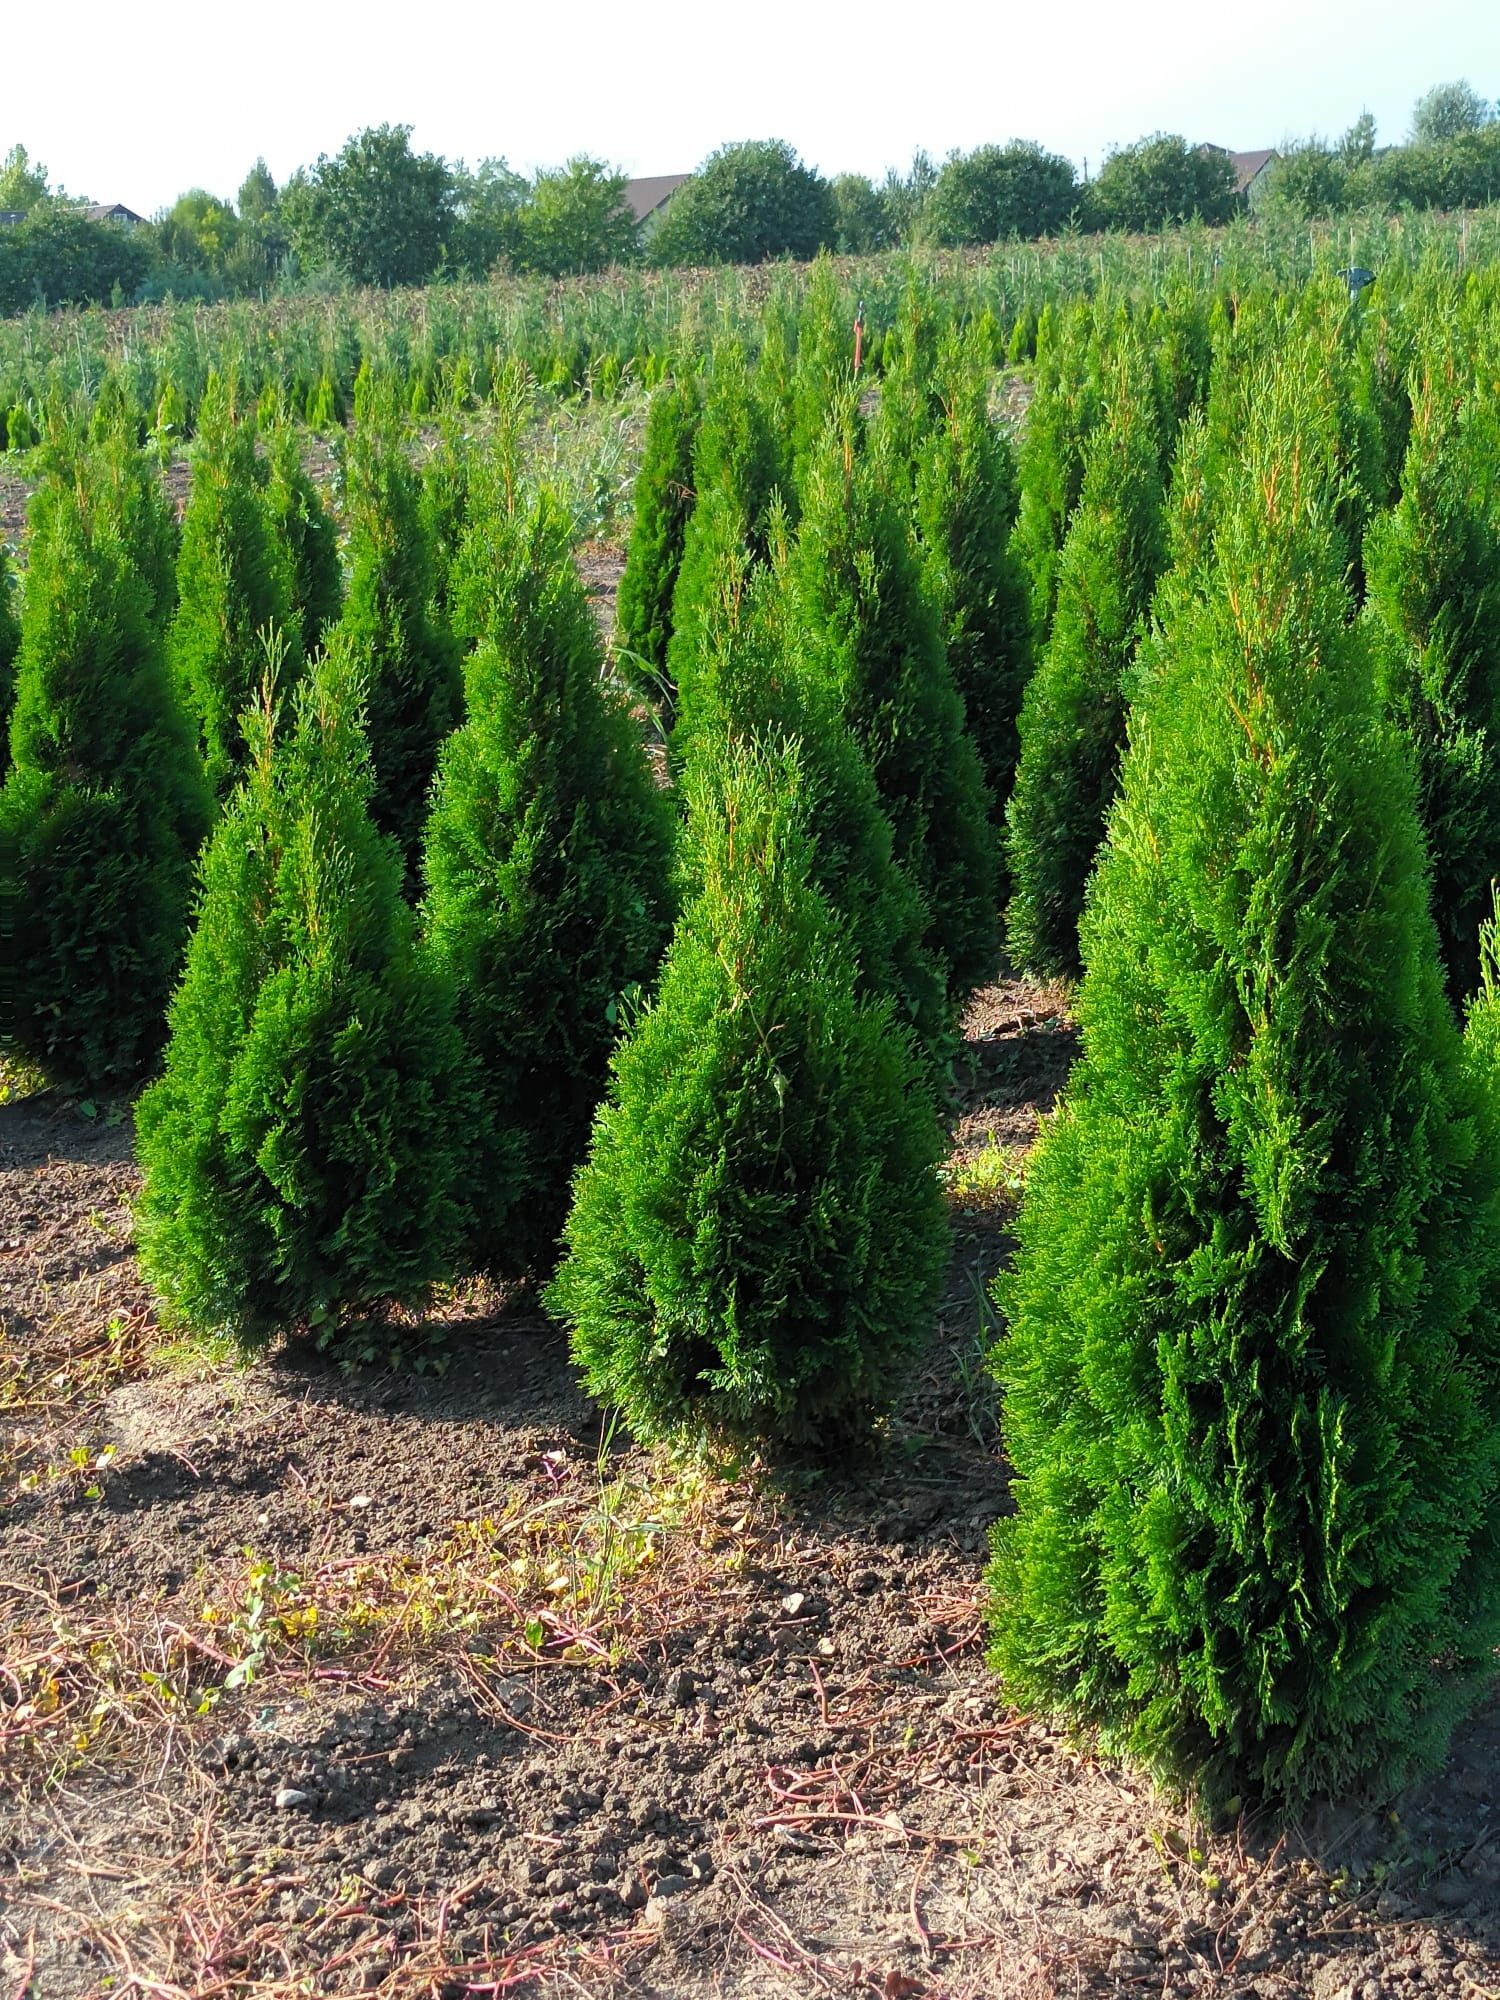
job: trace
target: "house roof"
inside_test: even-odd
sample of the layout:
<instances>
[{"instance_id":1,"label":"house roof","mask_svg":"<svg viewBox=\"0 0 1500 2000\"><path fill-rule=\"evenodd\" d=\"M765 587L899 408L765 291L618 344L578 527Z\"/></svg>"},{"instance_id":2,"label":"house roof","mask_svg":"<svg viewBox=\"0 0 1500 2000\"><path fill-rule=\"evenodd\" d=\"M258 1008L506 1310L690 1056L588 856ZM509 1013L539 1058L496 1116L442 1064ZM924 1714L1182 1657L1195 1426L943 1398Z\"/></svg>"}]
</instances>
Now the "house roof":
<instances>
[{"instance_id":1,"label":"house roof","mask_svg":"<svg viewBox=\"0 0 1500 2000\"><path fill-rule=\"evenodd\" d=\"M145 219L122 203L88 204L81 206L79 212L85 219L93 221L117 220L139 223Z\"/></svg>"},{"instance_id":2,"label":"house roof","mask_svg":"<svg viewBox=\"0 0 1500 2000\"><path fill-rule=\"evenodd\" d=\"M0 210L0 226L11 226L20 224L26 220L27 211L5 210Z\"/></svg>"},{"instance_id":3,"label":"house roof","mask_svg":"<svg viewBox=\"0 0 1500 2000\"><path fill-rule=\"evenodd\" d=\"M1237 192L1244 193L1263 170L1280 156L1276 149L1265 148L1239 152L1230 152L1228 156L1235 169Z\"/></svg>"},{"instance_id":4,"label":"house roof","mask_svg":"<svg viewBox=\"0 0 1500 2000\"><path fill-rule=\"evenodd\" d=\"M623 193L623 200L634 221L639 224L664 204L676 190L691 177L687 174L672 174L628 180Z\"/></svg>"}]
</instances>

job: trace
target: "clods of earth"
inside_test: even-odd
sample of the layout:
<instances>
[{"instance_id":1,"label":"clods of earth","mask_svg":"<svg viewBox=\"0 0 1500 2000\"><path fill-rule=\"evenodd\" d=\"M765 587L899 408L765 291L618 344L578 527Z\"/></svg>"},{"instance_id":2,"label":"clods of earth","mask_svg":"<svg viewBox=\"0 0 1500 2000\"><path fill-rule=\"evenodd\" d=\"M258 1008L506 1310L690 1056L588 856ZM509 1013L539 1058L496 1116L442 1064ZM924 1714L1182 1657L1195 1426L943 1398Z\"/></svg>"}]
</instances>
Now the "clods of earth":
<instances>
[{"instance_id":1,"label":"clods of earth","mask_svg":"<svg viewBox=\"0 0 1500 2000\"><path fill-rule=\"evenodd\" d=\"M1406 1796L1299 1826L1208 1828L1132 1774L1001 1702L984 1664L982 1583L988 1525L1008 1504L992 1383L986 1283L1003 1262L1025 1152L1074 1052L1062 995L1006 981L970 1010L949 1186L956 1228L952 1283L924 1372L872 1455L818 1474L689 1461L642 1450L579 1394L559 1331L530 1302L467 1291L441 1302L442 1347L410 1329L421 1374L348 1376L303 1353L254 1362L178 1347L159 1327L133 1261L129 1111L30 1098L0 1106L0 1990L4 1997L581 1994L974 1996L1219 1995L1355 2000L1500 1991L1500 1704L1470 1722L1444 1771Z\"/></svg>"}]
</instances>

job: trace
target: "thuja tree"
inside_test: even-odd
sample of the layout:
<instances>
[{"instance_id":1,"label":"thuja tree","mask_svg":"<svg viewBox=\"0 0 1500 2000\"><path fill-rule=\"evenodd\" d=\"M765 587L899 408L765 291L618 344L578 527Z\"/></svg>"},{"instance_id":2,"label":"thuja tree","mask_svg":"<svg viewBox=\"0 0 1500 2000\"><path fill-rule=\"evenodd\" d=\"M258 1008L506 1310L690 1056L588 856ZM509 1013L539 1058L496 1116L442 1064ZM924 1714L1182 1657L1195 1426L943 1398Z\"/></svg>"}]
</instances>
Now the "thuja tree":
<instances>
[{"instance_id":1,"label":"thuja tree","mask_svg":"<svg viewBox=\"0 0 1500 2000\"><path fill-rule=\"evenodd\" d=\"M968 729L978 751L994 817L998 820L1014 780L1018 750L1018 718L1032 663L1028 597L1024 575L1009 546L1017 505L1015 466L1006 434L992 421L988 406L989 377L972 336L954 336L945 342L934 377L940 412L916 458L915 517L925 583L938 612L952 675L963 701Z\"/></svg>"},{"instance_id":2,"label":"thuja tree","mask_svg":"<svg viewBox=\"0 0 1500 2000\"><path fill-rule=\"evenodd\" d=\"M450 619L455 563L462 545L468 517L475 454L456 416L450 412L442 420L438 441L423 460L421 474L420 514L432 561L433 601L440 617Z\"/></svg>"},{"instance_id":3,"label":"thuja tree","mask_svg":"<svg viewBox=\"0 0 1500 2000\"><path fill-rule=\"evenodd\" d=\"M963 997L992 973L997 955L997 855L983 775L945 655L938 617L924 589L919 564L905 521L887 493L878 462L863 450L856 416L846 407L810 466L801 524L792 560L801 645L839 696L843 714L869 760L894 833L896 856L909 871L928 907L927 945L944 963L953 997Z\"/></svg>"},{"instance_id":4,"label":"thuja tree","mask_svg":"<svg viewBox=\"0 0 1500 2000\"><path fill-rule=\"evenodd\" d=\"M654 704L659 698L671 634L672 599L682 561L685 536L694 498L693 450L701 407L700 384L690 375L661 385L653 396L648 413L641 463L635 481L631 535L617 596L617 642L614 656L625 684L641 699Z\"/></svg>"},{"instance_id":5,"label":"thuja tree","mask_svg":"<svg viewBox=\"0 0 1500 2000\"><path fill-rule=\"evenodd\" d=\"M1141 694L1121 791L1084 929L1083 1056L1029 1171L1015 1268L999 1289L1008 1324L997 1353L1017 1511L995 1531L992 1653L1011 1698L1101 1728L1109 1741L1217 1800L1259 1796L1294 1807L1313 1794L1391 1787L1440 1752L1453 1714L1491 1672L1500 1604L1492 1551L1497 1451L1497 1164L1494 1081L1466 1062L1440 983L1409 764L1380 715L1368 651L1349 611L1311 401L1325 386L1288 369L1263 389L1203 588L1176 593L1158 670Z\"/></svg>"},{"instance_id":6,"label":"thuja tree","mask_svg":"<svg viewBox=\"0 0 1500 2000\"><path fill-rule=\"evenodd\" d=\"M20 642L20 622L13 595L13 580L8 556L4 546L0 544L0 781L9 768L9 727L15 692L15 664Z\"/></svg>"},{"instance_id":7,"label":"thuja tree","mask_svg":"<svg viewBox=\"0 0 1500 2000\"><path fill-rule=\"evenodd\" d=\"M179 532L176 517L161 478L161 463L154 453L138 443L133 428L120 421L110 425L75 465L75 476L89 484L92 507L102 521L106 519L125 548L141 591L148 617L159 629L166 630L175 608Z\"/></svg>"},{"instance_id":8,"label":"thuja tree","mask_svg":"<svg viewBox=\"0 0 1500 2000\"><path fill-rule=\"evenodd\" d=\"M795 367L792 379L792 433L788 484L796 506L826 427L846 395L852 381L853 313L848 311L827 256L820 256L809 276L800 314Z\"/></svg>"},{"instance_id":9,"label":"thuja tree","mask_svg":"<svg viewBox=\"0 0 1500 2000\"><path fill-rule=\"evenodd\" d=\"M120 540L112 514L74 484L49 479L31 501L27 583L10 738L11 765L0 801L0 897L9 918L0 987L0 1041L66 1088L93 1089L126 1084L156 1055L187 929L193 858L209 822L210 804L188 724L176 701L132 551Z\"/></svg>"},{"instance_id":10,"label":"thuja tree","mask_svg":"<svg viewBox=\"0 0 1500 2000\"><path fill-rule=\"evenodd\" d=\"M304 467L298 434L289 423L281 423L267 434L265 500L272 533L289 563L291 599L295 628L291 639L309 659L320 646L327 628L337 621L343 605L343 581L336 525L322 492Z\"/></svg>"},{"instance_id":11,"label":"thuja tree","mask_svg":"<svg viewBox=\"0 0 1500 2000\"><path fill-rule=\"evenodd\" d=\"M372 780L360 711L361 677L350 642L337 638L295 692L292 722L276 718L269 691L247 725L250 759L205 855L195 931L172 1009L164 1073L139 1102L135 1124L144 1179L139 1214L142 1265L172 1323L257 1346L280 1332L310 1336L359 1360L393 1350L379 1315L392 1303L415 1305L458 1265L476 1100L445 979L417 954L413 918L402 898L400 854L369 820Z\"/></svg>"},{"instance_id":12,"label":"thuja tree","mask_svg":"<svg viewBox=\"0 0 1500 2000\"><path fill-rule=\"evenodd\" d=\"M1385 699L1415 752L1419 810L1430 855L1433 909L1450 988L1460 1000L1474 992L1480 975L1480 926L1492 911L1492 885L1500 870L1500 427L1492 401L1476 399L1470 374L1452 350L1429 361L1417 384L1401 497L1395 508L1372 522L1365 536L1368 620Z\"/></svg>"},{"instance_id":13,"label":"thuja tree","mask_svg":"<svg viewBox=\"0 0 1500 2000\"><path fill-rule=\"evenodd\" d=\"M475 524L492 568L486 627L466 665L467 720L443 748L425 851L425 928L429 953L459 992L460 1024L478 1063L489 1150L474 1235L476 1261L505 1278L550 1266L567 1207L569 1180L583 1156L617 1036L636 995L651 984L671 925L672 806L654 782L635 723L605 681L597 628L572 560L567 518L558 503L545 495L524 515L491 512Z\"/></svg>"},{"instance_id":14,"label":"thuja tree","mask_svg":"<svg viewBox=\"0 0 1500 2000\"><path fill-rule=\"evenodd\" d=\"M301 661L300 629L293 610L291 573L284 546L276 537L257 469L254 427L238 418L231 389L212 383L202 406L177 568L177 607L168 632L168 656L183 706L196 726L205 773L220 798L237 779L246 755L239 722L264 672L268 643L278 634L289 646L283 674L294 678Z\"/></svg>"},{"instance_id":15,"label":"thuja tree","mask_svg":"<svg viewBox=\"0 0 1500 2000\"><path fill-rule=\"evenodd\" d=\"M1147 379L1129 366L1120 368L1107 421L1091 443L1083 489L1063 550L1051 636L1026 691L1019 724L1019 758L1007 815L1007 855L1012 890L1007 922L1008 947L1014 963L1042 976L1075 976L1079 969L1078 927L1085 891L1117 782L1129 694L1130 671L1165 555L1164 503L1156 421Z\"/></svg>"},{"instance_id":16,"label":"thuja tree","mask_svg":"<svg viewBox=\"0 0 1500 2000\"><path fill-rule=\"evenodd\" d=\"M397 839L411 879L416 870L431 781L440 746L462 717L462 681L452 634L435 616L432 553L421 517L419 477L404 451L400 431L383 397L368 384L361 384L356 426L349 440L346 487L349 575L347 596L339 627L363 664L374 786L371 807L377 828Z\"/></svg>"},{"instance_id":17,"label":"thuja tree","mask_svg":"<svg viewBox=\"0 0 1500 2000\"><path fill-rule=\"evenodd\" d=\"M1078 304L1061 315L1044 308L1039 329L1034 391L1018 456L1018 507L1012 547L1029 586L1032 646L1039 653L1049 635L1055 598L1058 564L1069 521L1083 482L1085 446L1102 413L1097 342L1092 309Z\"/></svg>"},{"instance_id":18,"label":"thuja tree","mask_svg":"<svg viewBox=\"0 0 1500 2000\"><path fill-rule=\"evenodd\" d=\"M765 557L771 505L781 474L780 460L763 407L738 344L731 344L718 349L693 450L694 507L685 527L683 550L672 598L671 633L656 706L665 729L675 722L678 682L689 672L715 592L726 546L736 541L757 559Z\"/></svg>"},{"instance_id":19,"label":"thuja tree","mask_svg":"<svg viewBox=\"0 0 1500 2000\"><path fill-rule=\"evenodd\" d=\"M685 695L672 750L687 773L716 768L725 745L794 744L799 758L812 884L845 921L860 995L892 998L897 1018L908 1027L937 1075L951 1052L954 1023L942 964L924 943L928 916L914 882L895 856L893 835L870 765L843 716L838 691L810 662L784 563L753 569L740 549L726 550L716 614L705 626L704 641Z\"/></svg>"},{"instance_id":20,"label":"thuja tree","mask_svg":"<svg viewBox=\"0 0 1500 2000\"><path fill-rule=\"evenodd\" d=\"M698 887L678 926L656 995L621 1047L567 1225L567 1254L547 1300L571 1328L573 1351L593 1395L624 1410L638 1434L703 1433L825 1447L861 1430L897 1396L910 1358L928 1332L944 1267L946 1222L934 1171L942 1147L931 1098L888 1001L859 1000L845 928L814 884L798 752L790 745L730 749L695 769L689 800L690 873Z\"/></svg>"}]
</instances>

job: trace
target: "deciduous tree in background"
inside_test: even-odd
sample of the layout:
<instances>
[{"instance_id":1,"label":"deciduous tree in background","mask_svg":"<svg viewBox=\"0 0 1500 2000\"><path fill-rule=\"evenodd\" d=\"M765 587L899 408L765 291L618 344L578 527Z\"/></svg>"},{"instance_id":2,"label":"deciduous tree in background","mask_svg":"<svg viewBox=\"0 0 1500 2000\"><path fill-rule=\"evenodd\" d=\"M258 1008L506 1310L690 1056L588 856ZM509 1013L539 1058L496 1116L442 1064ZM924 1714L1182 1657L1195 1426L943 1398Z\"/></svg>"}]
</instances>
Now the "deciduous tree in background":
<instances>
[{"instance_id":1,"label":"deciduous tree in background","mask_svg":"<svg viewBox=\"0 0 1500 2000\"><path fill-rule=\"evenodd\" d=\"M786 141L768 139L724 146L709 156L675 195L650 244L651 261L662 264L759 263L782 255L807 260L836 241L839 214L831 187L816 171L806 166Z\"/></svg>"}]
</instances>

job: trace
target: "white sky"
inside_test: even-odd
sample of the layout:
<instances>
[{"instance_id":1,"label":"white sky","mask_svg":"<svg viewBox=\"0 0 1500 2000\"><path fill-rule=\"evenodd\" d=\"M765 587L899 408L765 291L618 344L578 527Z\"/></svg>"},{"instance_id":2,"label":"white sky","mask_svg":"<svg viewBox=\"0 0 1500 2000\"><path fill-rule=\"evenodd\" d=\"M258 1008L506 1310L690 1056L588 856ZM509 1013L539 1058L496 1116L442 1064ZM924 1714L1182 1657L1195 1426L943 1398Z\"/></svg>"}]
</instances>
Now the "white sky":
<instances>
[{"instance_id":1,"label":"white sky","mask_svg":"<svg viewBox=\"0 0 1500 2000\"><path fill-rule=\"evenodd\" d=\"M639 175L688 170L724 140L782 136L826 173L904 166L919 145L940 159L949 149L1024 136L1096 168L1107 147L1161 128L1241 150L1316 130L1334 136L1368 107L1385 143L1404 137L1412 101L1429 84L1465 76L1487 97L1500 96L1500 0L1024 0L1010 6L910 0L903 6L821 0L753 0L732 8L672 0L604 7L598 0L451 0L445 5L370 0L358 9L287 0L143 0L134 9L92 0L54 9L12 0L0 36L0 153L19 139L69 191L153 212L194 184L230 198L258 153L279 181L368 123L407 122L418 148L472 161L494 154L527 171L585 150Z\"/></svg>"}]
</instances>

